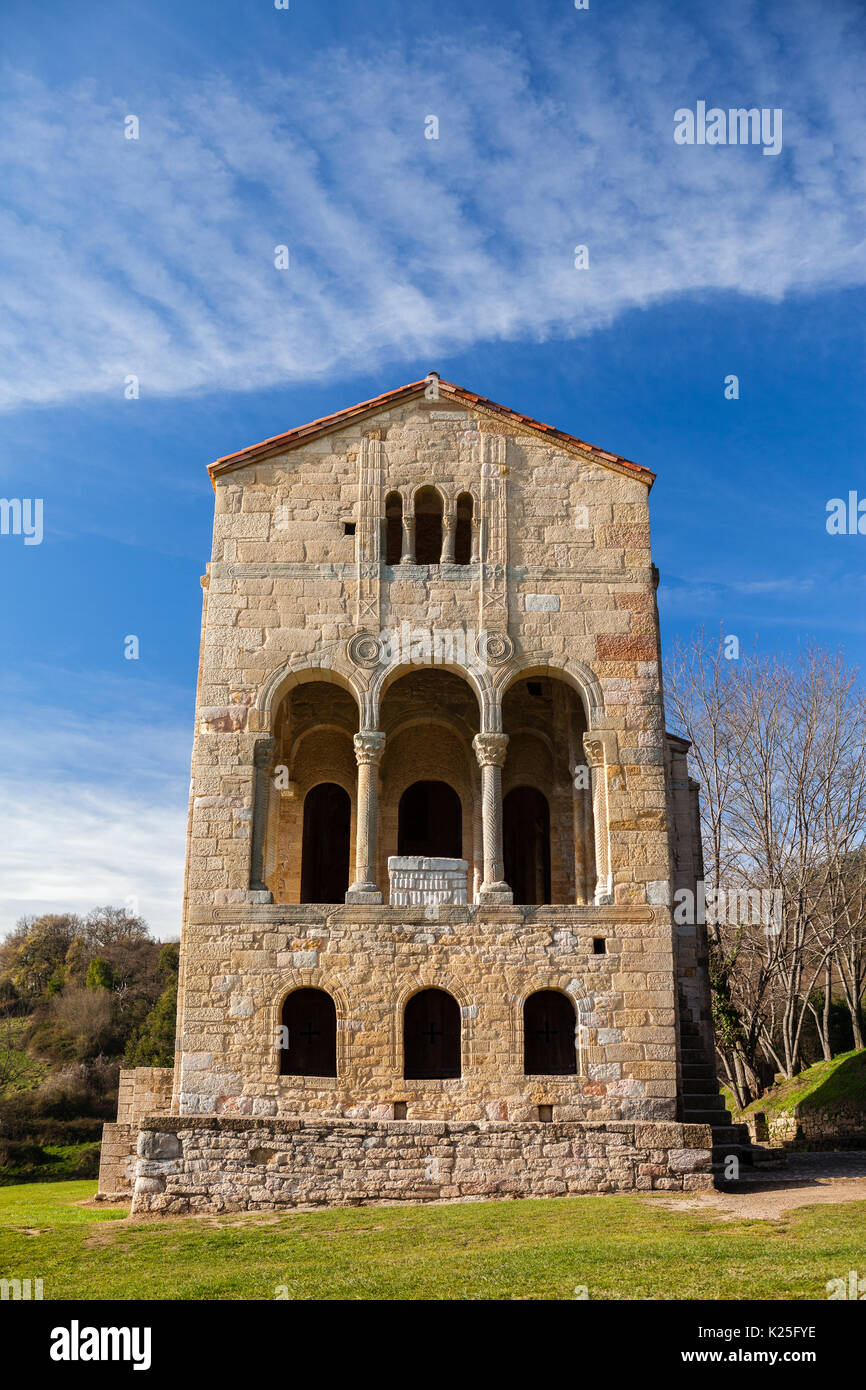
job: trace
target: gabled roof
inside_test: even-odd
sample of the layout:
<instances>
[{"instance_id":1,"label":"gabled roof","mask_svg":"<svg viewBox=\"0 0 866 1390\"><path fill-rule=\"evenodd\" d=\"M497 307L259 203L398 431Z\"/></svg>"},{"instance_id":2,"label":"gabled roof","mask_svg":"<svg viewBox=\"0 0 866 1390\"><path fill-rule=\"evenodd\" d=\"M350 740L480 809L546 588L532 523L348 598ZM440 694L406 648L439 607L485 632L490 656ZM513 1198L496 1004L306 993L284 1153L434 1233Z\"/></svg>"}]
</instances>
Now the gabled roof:
<instances>
[{"instance_id":1,"label":"gabled roof","mask_svg":"<svg viewBox=\"0 0 866 1390\"><path fill-rule=\"evenodd\" d=\"M407 384L376 397L265 440L232 454L220 458L207 466L213 485L217 476L276 454L284 452L340 428L349 423L423 394L431 382L429 377ZM656 475L650 470L620 456L601 449L574 436L526 416L444 380L438 378L438 392L441 400L475 405L507 421L586 453L595 461L625 469L639 478L651 487Z\"/></svg>"}]
</instances>

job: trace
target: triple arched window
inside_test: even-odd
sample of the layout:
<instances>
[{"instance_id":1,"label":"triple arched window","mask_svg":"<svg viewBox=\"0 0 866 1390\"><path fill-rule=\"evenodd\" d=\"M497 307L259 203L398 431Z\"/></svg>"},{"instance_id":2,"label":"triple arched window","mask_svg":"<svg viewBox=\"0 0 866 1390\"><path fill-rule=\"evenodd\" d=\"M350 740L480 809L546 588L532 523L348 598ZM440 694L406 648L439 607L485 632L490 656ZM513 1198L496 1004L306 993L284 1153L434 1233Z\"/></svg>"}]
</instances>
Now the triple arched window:
<instances>
[{"instance_id":1,"label":"triple arched window","mask_svg":"<svg viewBox=\"0 0 866 1390\"><path fill-rule=\"evenodd\" d=\"M391 567L402 562L429 565L442 563L468 565L477 558L473 547L474 525L473 496L468 492L459 493L453 510L446 510L441 493L433 486L423 486L415 493L410 514L404 514L403 498L399 492L393 491L386 496L384 534L385 563Z\"/></svg>"}]
</instances>

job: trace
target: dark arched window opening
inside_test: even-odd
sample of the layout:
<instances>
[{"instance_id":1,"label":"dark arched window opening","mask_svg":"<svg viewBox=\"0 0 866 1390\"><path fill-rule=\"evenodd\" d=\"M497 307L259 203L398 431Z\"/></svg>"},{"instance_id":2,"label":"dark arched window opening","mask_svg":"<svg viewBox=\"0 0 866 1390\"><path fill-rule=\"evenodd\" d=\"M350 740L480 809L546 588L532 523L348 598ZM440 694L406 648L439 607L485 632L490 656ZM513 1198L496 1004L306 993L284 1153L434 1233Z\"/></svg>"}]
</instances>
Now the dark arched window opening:
<instances>
[{"instance_id":1,"label":"dark arched window opening","mask_svg":"<svg viewBox=\"0 0 866 1390\"><path fill-rule=\"evenodd\" d=\"M325 991L312 988L301 988L289 994L283 1003L281 1019L284 1030L282 1041L280 1075L321 1076L337 1076L336 1049L336 1008L333 1000Z\"/></svg>"},{"instance_id":2,"label":"dark arched window opening","mask_svg":"<svg viewBox=\"0 0 866 1390\"><path fill-rule=\"evenodd\" d=\"M461 1040L460 1007L452 996L443 990L431 988L414 995L408 1002L404 1016L404 1078L409 1079L458 1078L461 1074L460 1044Z\"/></svg>"},{"instance_id":3,"label":"dark arched window opening","mask_svg":"<svg viewBox=\"0 0 866 1390\"><path fill-rule=\"evenodd\" d=\"M462 858L462 808L459 796L447 783L439 781L419 781L406 788L400 800L398 814L398 856Z\"/></svg>"},{"instance_id":4,"label":"dark arched window opening","mask_svg":"<svg viewBox=\"0 0 866 1390\"><path fill-rule=\"evenodd\" d=\"M415 559L418 564L438 564L441 558L443 534L442 514L443 510L442 498L433 487L424 487L416 493L414 506L415 518Z\"/></svg>"},{"instance_id":5,"label":"dark arched window opening","mask_svg":"<svg viewBox=\"0 0 866 1390\"><path fill-rule=\"evenodd\" d=\"M472 540L472 523L473 501L471 494L467 493L461 493L457 500L455 534L455 563L462 565L467 565L471 562Z\"/></svg>"},{"instance_id":6,"label":"dark arched window opening","mask_svg":"<svg viewBox=\"0 0 866 1390\"><path fill-rule=\"evenodd\" d=\"M336 783L320 783L309 791L304 801L300 902L305 903L343 903L349 884L349 867L351 804L349 794Z\"/></svg>"},{"instance_id":7,"label":"dark arched window opening","mask_svg":"<svg viewBox=\"0 0 866 1390\"><path fill-rule=\"evenodd\" d=\"M511 790L503 800L503 843L506 881L512 889L514 903L523 905L548 904L551 900L550 836L550 812L546 797L536 789L526 785Z\"/></svg>"},{"instance_id":8,"label":"dark arched window opening","mask_svg":"<svg viewBox=\"0 0 866 1390\"><path fill-rule=\"evenodd\" d=\"M386 532L385 561L386 565L396 565L400 563L402 555L403 531L403 509L402 498L399 493L392 492L388 494L385 504Z\"/></svg>"},{"instance_id":9,"label":"dark arched window opening","mask_svg":"<svg viewBox=\"0 0 866 1390\"><path fill-rule=\"evenodd\" d=\"M543 990L530 995L525 1002L523 1011L524 1027L524 1074L529 1075L571 1075L577 1072L575 1040L575 1009L568 997L554 990Z\"/></svg>"}]
</instances>

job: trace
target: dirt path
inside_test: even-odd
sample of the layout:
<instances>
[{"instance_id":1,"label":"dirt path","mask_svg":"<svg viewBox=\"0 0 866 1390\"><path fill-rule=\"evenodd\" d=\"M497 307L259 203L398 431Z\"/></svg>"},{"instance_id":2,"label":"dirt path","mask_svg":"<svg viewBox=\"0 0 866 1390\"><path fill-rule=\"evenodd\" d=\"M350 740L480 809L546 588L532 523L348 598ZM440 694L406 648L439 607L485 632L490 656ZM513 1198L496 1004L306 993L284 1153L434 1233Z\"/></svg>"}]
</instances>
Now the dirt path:
<instances>
[{"instance_id":1,"label":"dirt path","mask_svg":"<svg viewBox=\"0 0 866 1390\"><path fill-rule=\"evenodd\" d=\"M724 1184L724 1190L697 1193L689 1199L650 1198L675 1211L714 1211L726 1219L778 1219L797 1207L819 1204L835 1204L866 1200L866 1152L791 1154L786 1169L758 1171L737 1183Z\"/></svg>"}]
</instances>

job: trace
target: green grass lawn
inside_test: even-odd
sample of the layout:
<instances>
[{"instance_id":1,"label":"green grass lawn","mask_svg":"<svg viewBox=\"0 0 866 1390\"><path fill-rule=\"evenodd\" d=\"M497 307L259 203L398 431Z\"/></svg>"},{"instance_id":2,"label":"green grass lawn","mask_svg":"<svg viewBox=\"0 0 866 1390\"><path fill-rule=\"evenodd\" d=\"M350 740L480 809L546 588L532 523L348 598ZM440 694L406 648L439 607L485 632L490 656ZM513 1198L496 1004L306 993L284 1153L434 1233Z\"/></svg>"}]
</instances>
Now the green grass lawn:
<instances>
[{"instance_id":1,"label":"green grass lawn","mask_svg":"<svg viewBox=\"0 0 866 1390\"><path fill-rule=\"evenodd\" d=\"M866 1202L800 1208L781 1221L726 1220L713 1214L665 1209L657 1200L634 1195L404 1207L375 1207L294 1213L129 1221L125 1208L81 1206L95 1191L95 1183L82 1181L0 1188L0 1277L43 1278L45 1299L159 1299L204 1300L273 1299L278 1286L285 1286L291 1299L420 1299L519 1300L574 1299L577 1286L586 1285L591 1299L826 1299L825 1282L865 1266Z\"/></svg>"}]
</instances>

